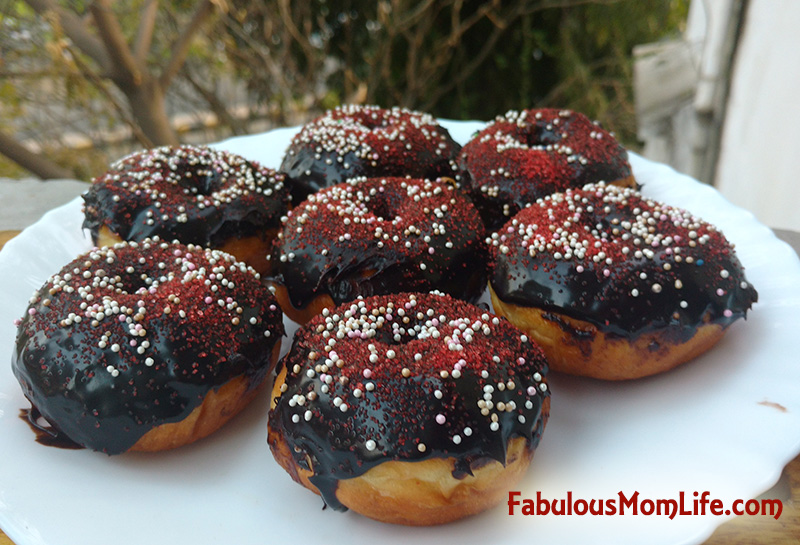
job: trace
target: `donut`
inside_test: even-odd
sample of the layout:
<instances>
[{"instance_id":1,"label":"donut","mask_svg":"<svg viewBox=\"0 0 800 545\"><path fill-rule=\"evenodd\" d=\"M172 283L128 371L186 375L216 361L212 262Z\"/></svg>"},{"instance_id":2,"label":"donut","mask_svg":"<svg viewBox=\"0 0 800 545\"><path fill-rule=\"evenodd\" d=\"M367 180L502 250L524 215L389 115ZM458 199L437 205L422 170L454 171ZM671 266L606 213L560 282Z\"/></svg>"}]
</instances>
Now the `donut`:
<instances>
[{"instance_id":1,"label":"donut","mask_svg":"<svg viewBox=\"0 0 800 545\"><path fill-rule=\"evenodd\" d=\"M744 316L759 296L747 279L731 242L714 226L683 210L644 197L638 190L599 183L545 197L519 213L488 239L492 256L489 285L493 308L540 343L554 371L611 380L633 379L664 372L703 353L718 342L731 323Z\"/></svg>"},{"instance_id":2,"label":"donut","mask_svg":"<svg viewBox=\"0 0 800 545\"><path fill-rule=\"evenodd\" d=\"M316 192L289 213L277 238L271 259L273 274L270 278L282 309L289 318L302 325L321 311L358 297L404 291L442 291L466 300L475 300L485 291L487 259L484 230L478 214L468 199L447 181L400 178L356 178Z\"/></svg>"},{"instance_id":3,"label":"donut","mask_svg":"<svg viewBox=\"0 0 800 545\"><path fill-rule=\"evenodd\" d=\"M299 330L289 352L279 363L268 422L268 442L276 460L295 481L321 496L325 504L335 510L350 510L383 522L416 526L440 524L479 513L503 501L526 471L548 420L550 400L547 379L547 364L538 346L511 324L475 306L440 293L400 294L363 298L323 312Z\"/></svg>"},{"instance_id":4,"label":"donut","mask_svg":"<svg viewBox=\"0 0 800 545\"><path fill-rule=\"evenodd\" d=\"M11 367L26 397L55 433L81 446L112 455L130 451L154 451L170 449L192 442L215 431L257 396L276 363L283 330L282 313L255 271L222 251L166 242L154 238L91 250L63 267L34 294L24 316L19 322Z\"/></svg>"},{"instance_id":5,"label":"donut","mask_svg":"<svg viewBox=\"0 0 800 545\"><path fill-rule=\"evenodd\" d=\"M290 202L289 191L284 182L284 175L235 154L203 146L169 146L135 152L111 165L109 169L95 179L84 197L84 228L90 232L94 245L109 246L121 241L139 241L154 237L223 250L265 274L268 263L265 258Z\"/></svg>"},{"instance_id":6,"label":"donut","mask_svg":"<svg viewBox=\"0 0 800 545\"><path fill-rule=\"evenodd\" d=\"M491 122L465 145L458 156L458 166L461 173L462 184L476 205L488 229L495 230L501 226L518 211L546 195L570 188L578 188L588 183L603 181L631 187L635 185L626 151L610 133L581 113L561 109L543 108L508 112Z\"/></svg>"},{"instance_id":7,"label":"donut","mask_svg":"<svg viewBox=\"0 0 800 545\"><path fill-rule=\"evenodd\" d=\"M328 111L305 125L292 139L279 170L287 174L294 202L299 203L312 193L355 177L406 176L420 178L454 177L456 169L455 160L460 147L431 115L397 107L386 109L371 105L344 105Z\"/></svg>"}]
</instances>

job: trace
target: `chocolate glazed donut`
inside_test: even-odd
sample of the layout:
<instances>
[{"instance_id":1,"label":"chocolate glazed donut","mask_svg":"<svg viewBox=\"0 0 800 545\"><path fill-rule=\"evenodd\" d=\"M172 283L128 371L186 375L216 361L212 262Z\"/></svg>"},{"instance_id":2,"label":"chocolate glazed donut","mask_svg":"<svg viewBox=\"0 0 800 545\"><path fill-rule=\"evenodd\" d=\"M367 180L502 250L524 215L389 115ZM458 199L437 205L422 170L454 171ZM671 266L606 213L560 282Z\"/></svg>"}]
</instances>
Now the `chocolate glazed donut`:
<instances>
[{"instance_id":1,"label":"chocolate glazed donut","mask_svg":"<svg viewBox=\"0 0 800 545\"><path fill-rule=\"evenodd\" d=\"M338 510L349 508L377 520L410 525L439 524L477 513L499 503L524 473L545 426L549 409L549 393L546 380L547 365L539 347L506 321L462 301L433 293L369 297L326 311L299 330L291 350L279 365L269 420L269 443L277 460L295 480L321 495L327 505Z\"/></svg>"},{"instance_id":2,"label":"chocolate glazed donut","mask_svg":"<svg viewBox=\"0 0 800 545\"><path fill-rule=\"evenodd\" d=\"M200 438L216 429L252 399L274 365L283 332L282 315L268 289L261 284L256 273L222 252L148 239L90 251L64 267L36 292L23 319L19 321L12 367L25 395L57 433L85 447L113 455L131 450L161 450ZM189 429L178 429L184 422Z\"/></svg>"},{"instance_id":3,"label":"chocolate glazed donut","mask_svg":"<svg viewBox=\"0 0 800 545\"><path fill-rule=\"evenodd\" d=\"M476 300L486 289L486 254L484 229L477 213L467 198L445 180L434 181L402 178L356 179L317 192L290 212L277 238L271 259L278 300L287 316L299 323L304 323L321 310L363 296L405 291L423 291L438 290L466 300Z\"/></svg>"},{"instance_id":4,"label":"chocolate glazed donut","mask_svg":"<svg viewBox=\"0 0 800 545\"><path fill-rule=\"evenodd\" d=\"M163 147L136 152L116 162L104 173L96 178L84 198L84 228L90 231L94 244L102 246L122 241L140 241L146 238L155 237L224 250L264 273L266 265L264 258L280 225L280 219L289 207L289 190L284 184L284 175L235 154L206 147L185 145L177 147Z\"/></svg>"},{"instance_id":5,"label":"chocolate glazed donut","mask_svg":"<svg viewBox=\"0 0 800 545\"><path fill-rule=\"evenodd\" d=\"M635 190L600 183L548 196L523 210L489 239L494 260L489 284L495 309L540 342L554 370L608 379L636 378L664 371L693 358L714 345L733 322L743 317L757 298L757 292L747 280L733 247L719 230L687 212L646 198Z\"/></svg>"},{"instance_id":6,"label":"chocolate glazed donut","mask_svg":"<svg viewBox=\"0 0 800 545\"><path fill-rule=\"evenodd\" d=\"M583 114L567 110L544 108L509 112L491 122L465 145L459 154L458 161L463 186L477 207L489 230L496 230L522 208L549 194L599 181L631 187L635 185L626 151L609 132Z\"/></svg>"},{"instance_id":7,"label":"chocolate glazed donut","mask_svg":"<svg viewBox=\"0 0 800 545\"><path fill-rule=\"evenodd\" d=\"M344 105L329 111L304 126L292 140L279 170L288 175L294 203L299 203L312 193L355 177L404 176L419 178L456 177L455 158L461 148L431 115L397 107L385 109L376 106Z\"/></svg>"}]
</instances>

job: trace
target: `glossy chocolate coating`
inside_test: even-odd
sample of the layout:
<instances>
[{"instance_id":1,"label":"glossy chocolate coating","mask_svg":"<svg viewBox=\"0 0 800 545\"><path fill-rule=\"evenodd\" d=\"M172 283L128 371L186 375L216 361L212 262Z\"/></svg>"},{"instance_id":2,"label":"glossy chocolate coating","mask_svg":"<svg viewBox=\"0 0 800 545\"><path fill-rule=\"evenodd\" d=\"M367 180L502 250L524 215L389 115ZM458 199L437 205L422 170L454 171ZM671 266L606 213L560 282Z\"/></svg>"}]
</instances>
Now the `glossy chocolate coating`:
<instances>
[{"instance_id":1,"label":"glossy chocolate coating","mask_svg":"<svg viewBox=\"0 0 800 545\"><path fill-rule=\"evenodd\" d=\"M395 176L420 178L455 177L455 158L461 148L450 136L447 130L440 126L431 115L400 108L383 109L375 106L348 105L333 109L304 126L292 140L280 168L290 178L286 181L292 186L292 198L296 204L321 188L338 184L355 177Z\"/></svg>"},{"instance_id":2,"label":"glossy chocolate coating","mask_svg":"<svg viewBox=\"0 0 800 545\"><path fill-rule=\"evenodd\" d=\"M542 197L569 188L577 188L589 183L604 181L609 183L630 177L631 171L626 151L615 139L613 135L581 113L547 108L509 112L496 118L466 144L457 158L463 185L478 209L489 230L496 230L522 208Z\"/></svg>"},{"instance_id":3,"label":"glossy chocolate coating","mask_svg":"<svg viewBox=\"0 0 800 545\"><path fill-rule=\"evenodd\" d=\"M319 489L326 504L336 509L344 509L334 494L339 480L357 477L387 460L419 461L431 458L454 458L453 478L461 479L491 459L505 464L508 440L523 436L531 449L535 448L543 430L542 402L549 394L546 383L547 364L539 347L506 321L467 303L439 294L399 294L373 297L342 306L319 316L299 330L291 350L278 366L287 370L284 387L270 416L270 442L278 432L288 444L298 466L314 472L311 482Z\"/></svg>"},{"instance_id":4,"label":"glossy chocolate coating","mask_svg":"<svg viewBox=\"0 0 800 545\"><path fill-rule=\"evenodd\" d=\"M68 264L37 291L19 325L12 361L13 370L28 400L55 429L73 441L90 449L116 454L128 450L144 434L159 424L181 421L204 400L206 393L237 376L248 376L253 387L260 384L271 366L272 349L283 333L282 315L271 294L252 272L226 254L197 247L146 240L141 243L121 244L111 248L91 251Z\"/></svg>"},{"instance_id":5,"label":"glossy chocolate coating","mask_svg":"<svg viewBox=\"0 0 800 545\"><path fill-rule=\"evenodd\" d=\"M84 228L89 230L96 244L100 227L105 226L123 240L140 241L156 235L165 240L173 240L210 247L221 247L232 237L258 236L268 229L277 229L289 203L289 192L284 183L284 175L234 154L201 146L160 147L137 152L113 164L110 169L95 179L84 197Z\"/></svg>"},{"instance_id":6,"label":"glossy chocolate coating","mask_svg":"<svg viewBox=\"0 0 800 545\"><path fill-rule=\"evenodd\" d=\"M716 228L686 212L645 198L635 190L597 184L553 195L520 212L491 238L494 265L489 282L501 300L526 307L535 307L590 322L605 332L625 337L669 327L678 339L692 336L696 328L706 320L726 327L743 316L757 299L756 290L746 280L743 269L732 246Z\"/></svg>"},{"instance_id":7,"label":"glossy chocolate coating","mask_svg":"<svg viewBox=\"0 0 800 545\"><path fill-rule=\"evenodd\" d=\"M436 289L466 300L476 300L485 289L486 265L485 233L480 218L467 198L447 182L397 178L357 179L322 190L290 212L276 243L276 249L270 261L278 283L285 285L293 306L303 308L317 296L327 294L338 304L362 296L407 291L428 291Z\"/></svg>"}]
</instances>

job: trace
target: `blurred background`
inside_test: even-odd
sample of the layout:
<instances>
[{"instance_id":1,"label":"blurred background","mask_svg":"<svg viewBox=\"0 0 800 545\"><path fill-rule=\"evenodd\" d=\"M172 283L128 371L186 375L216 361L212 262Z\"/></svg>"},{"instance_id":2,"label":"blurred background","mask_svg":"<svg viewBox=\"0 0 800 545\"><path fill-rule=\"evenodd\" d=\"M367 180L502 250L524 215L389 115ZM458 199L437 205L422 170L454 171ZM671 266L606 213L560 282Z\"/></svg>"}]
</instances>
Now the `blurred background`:
<instances>
[{"instance_id":1,"label":"blurred background","mask_svg":"<svg viewBox=\"0 0 800 545\"><path fill-rule=\"evenodd\" d=\"M51 0L0 0L0 173L7 197L15 179L73 179L87 181L104 170L109 162L139 148L183 142L200 144L304 122L335 105L351 103L406 106L444 118L488 120L511 109L551 106L580 110L612 130L627 147L718 187L733 202L751 210L768 226L800 229L794 205L800 198L788 150L766 135L796 113L777 112L775 105L792 107L786 73L798 72L792 54L799 42L792 27L800 18L800 2L789 0L279 0L256 1L198 0L65 1ZM766 199L773 188L788 199ZM768 162L775 172L749 166ZM767 155L778 146L774 161Z\"/></svg>"}]
</instances>

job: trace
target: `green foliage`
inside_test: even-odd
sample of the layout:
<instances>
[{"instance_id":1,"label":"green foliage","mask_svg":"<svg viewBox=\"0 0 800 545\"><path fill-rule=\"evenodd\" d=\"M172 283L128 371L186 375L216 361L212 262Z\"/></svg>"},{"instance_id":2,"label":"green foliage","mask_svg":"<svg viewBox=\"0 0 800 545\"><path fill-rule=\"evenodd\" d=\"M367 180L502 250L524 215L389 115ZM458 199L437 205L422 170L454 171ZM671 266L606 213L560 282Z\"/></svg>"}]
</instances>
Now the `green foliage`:
<instances>
[{"instance_id":1,"label":"green foliage","mask_svg":"<svg viewBox=\"0 0 800 545\"><path fill-rule=\"evenodd\" d=\"M275 123L294 123L347 101L406 106L451 119L490 119L511 109L547 106L573 108L601 121L629 145L635 145L635 117L632 94L632 47L680 33L688 11L689 0L248 0L240 2L218 2L217 24L195 39L177 86L169 89L171 100L192 108L215 110L208 97L217 93L216 108L233 105L220 91L223 79L243 82L250 111L269 112ZM95 133L123 125L119 104L111 104L109 91L100 86L102 74L87 75L91 60L78 56L57 25L34 14L23 1L4 2L0 15L0 124L16 128L20 137L59 142L52 135L72 130L76 119L84 132ZM194 0L173 0L160 2L153 42L147 53L147 66L160 67L170 55L171 46L197 5ZM134 43L145 0L113 3L114 11L128 43ZM77 160L77 153L51 154L78 169L98 163L96 156L87 161ZM58 2L90 20L89 1ZM249 131L245 127L230 127L230 131Z\"/></svg>"}]
</instances>

